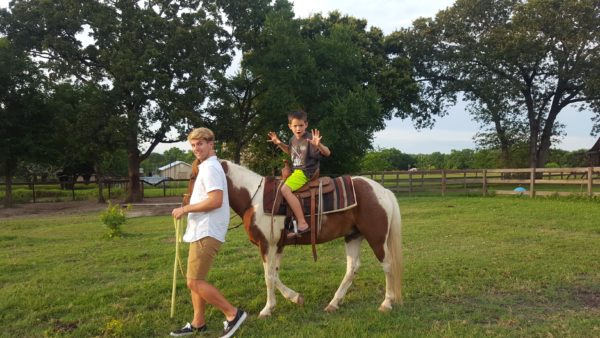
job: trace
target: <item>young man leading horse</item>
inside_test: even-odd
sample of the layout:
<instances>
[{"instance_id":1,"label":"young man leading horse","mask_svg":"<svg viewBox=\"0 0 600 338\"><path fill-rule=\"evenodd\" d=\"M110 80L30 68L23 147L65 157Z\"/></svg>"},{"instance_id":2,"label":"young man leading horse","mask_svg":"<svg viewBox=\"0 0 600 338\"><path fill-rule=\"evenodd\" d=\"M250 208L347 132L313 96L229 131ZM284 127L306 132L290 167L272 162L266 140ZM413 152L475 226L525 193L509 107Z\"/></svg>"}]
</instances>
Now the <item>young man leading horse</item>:
<instances>
[{"instance_id":1,"label":"young man leading horse","mask_svg":"<svg viewBox=\"0 0 600 338\"><path fill-rule=\"evenodd\" d=\"M199 162L198 174L195 180L189 204L182 207L173 209L172 214L177 220L188 213L188 225L182 240L190 243L186 277L187 285L191 292L192 303L194 311L193 319L182 328L172 331L170 335L177 337L206 331L205 313L207 304L211 304L220 310L226 318L224 331L222 337L227 338L232 336L247 317L247 312L233 306L221 293L216 287L205 281L213 261L225 239L228 228L230 213L227 182L222 166L216 156L214 145L214 133L208 128L196 128L187 137L194 154Z\"/></svg>"}]
</instances>

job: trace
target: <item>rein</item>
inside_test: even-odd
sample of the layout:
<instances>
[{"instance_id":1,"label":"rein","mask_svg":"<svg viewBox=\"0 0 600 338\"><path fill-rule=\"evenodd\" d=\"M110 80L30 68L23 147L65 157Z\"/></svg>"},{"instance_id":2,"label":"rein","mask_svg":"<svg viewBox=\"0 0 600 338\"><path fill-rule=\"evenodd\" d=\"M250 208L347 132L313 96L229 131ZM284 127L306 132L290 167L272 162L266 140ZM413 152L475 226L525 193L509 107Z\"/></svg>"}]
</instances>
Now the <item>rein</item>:
<instances>
[{"instance_id":1,"label":"rein","mask_svg":"<svg viewBox=\"0 0 600 338\"><path fill-rule=\"evenodd\" d=\"M254 198L256 196L262 185L264 180L264 176L259 183L259 184L255 191L250 200L250 205L252 205L252 202ZM242 218L242 222L234 226L228 228L228 230L235 229L239 227L243 224L243 216ZM236 216L235 213L234 215L230 217L230 221ZM244 212L249 209L248 207Z\"/></svg>"}]
</instances>

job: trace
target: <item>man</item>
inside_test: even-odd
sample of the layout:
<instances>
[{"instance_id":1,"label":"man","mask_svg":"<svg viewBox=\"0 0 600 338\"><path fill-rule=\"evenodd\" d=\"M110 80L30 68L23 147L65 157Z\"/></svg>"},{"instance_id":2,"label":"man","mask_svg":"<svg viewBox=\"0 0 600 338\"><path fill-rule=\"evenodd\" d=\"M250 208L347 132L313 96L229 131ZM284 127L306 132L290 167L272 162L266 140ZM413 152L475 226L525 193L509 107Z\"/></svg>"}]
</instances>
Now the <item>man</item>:
<instances>
[{"instance_id":1,"label":"man","mask_svg":"<svg viewBox=\"0 0 600 338\"><path fill-rule=\"evenodd\" d=\"M188 140L195 155L199 162L198 173L190 199L189 205L174 209L171 214L177 219L181 218L184 214L188 213L188 225L182 240L190 243L186 277L187 285L190 290L194 312L193 320L180 329L173 331L170 335L176 337L188 335L198 332L203 332L207 330L205 319L206 304L210 304L222 311L226 318L224 331L222 337L231 337L247 317L247 313L242 310L231 305L218 289L205 280L214 259L224 241L228 227L230 214L226 178L221 165L216 156L214 148L214 133L208 128L196 128L188 136Z\"/></svg>"}]
</instances>

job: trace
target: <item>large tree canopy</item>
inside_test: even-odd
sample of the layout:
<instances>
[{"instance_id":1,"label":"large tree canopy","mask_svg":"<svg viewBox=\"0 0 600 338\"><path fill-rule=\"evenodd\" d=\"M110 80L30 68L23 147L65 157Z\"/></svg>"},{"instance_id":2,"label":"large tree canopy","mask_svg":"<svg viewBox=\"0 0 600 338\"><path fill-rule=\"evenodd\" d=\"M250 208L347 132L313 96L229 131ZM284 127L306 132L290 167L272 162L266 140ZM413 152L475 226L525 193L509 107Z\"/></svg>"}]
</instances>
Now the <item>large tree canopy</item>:
<instances>
[{"instance_id":1,"label":"large tree canopy","mask_svg":"<svg viewBox=\"0 0 600 338\"><path fill-rule=\"evenodd\" d=\"M410 103L416 96L417 88L410 75L409 63L398 55L391 55L387 52L383 34L378 28L366 29L367 22L333 12L326 17L316 15L306 19L294 19L291 11L279 10L269 15L253 49L244 54L243 66L257 82L245 81L247 85L252 84L254 93L261 95L255 102L259 114L256 119L263 128L252 149L255 161L260 165L266 162L255 154L270 154L265 136L269 128L290 135L287 126L287 112L300 107L308 112L309 128L321 129L324 143L333 151L333 156L322 162L322 172L337 173L356 171L359 167L359 160L371 146L374 132L383 129L385 119L410 110Z\"/></svg>"},{"instance_id":2,"label":"large tree canopy","mask_svg":"<svg viewBox=\"0 0 600 338\"><path fill-rule=\"evenodd\" d=\"M524 126L529 145L529 165L533 167L545 165L553 136L558 134L557 116L566 106L573 105L589 108L600 114L598 83L600 71L600 2L592 0L532 0L528 1L510 0L495 1L483 0L459 0L451 7L438 13L435 19L420 19L414 22L414 27L395 33L394 37L414 62L414 71L421 86L421 93L424 98L430 98L429 104L422 107L433 112L444 112L444 104L452 103L461 91L467 100L473 102L480 121L492 124L500 144L508 146L515 141L508 138Z\"/></svg>"},{"instance_id":3,"label":"large tree canopy","mask_svg":"<svg viewBox=\"0 0 600 338\"><path fill-rule=\"evenodd\" d=\"M17 49L5 38L0 38L0 175L4 178L6 190L3 204L8 207L12 205L12 179L20 162L24 160L32 160L47 152L52 152L51 116L45 107L44 78L32 62L28 59L26 55Z\"/></svg>"},{"instance_id":4,"label":"large tree canopy","mask_svg":"<svg viewBox=\"0 0 600 338\"><path fill-rule=\"evenodd\" d=\"M158 143L179 140L178 132L188 128L189 118L193 117L193 111L201 108L212 85L214 77L222 73L231 60L227 53L230 47L228 35L221 25L216 6L210 2L196 1L177 2L169 1L140 2L121 0L107 2L89 1L18 1L11 3L11 13L4 11L2 15L2 29L12 41L17 41L23 50L27 50L49 70L54 77L71 80L73 76L80 82L105 83L109 89L105 92L115 104L111 113L125 118L119 129L124 138L129 160L129 174L128 201L137 201L142 198L139 186L139 163L149 155ZM80 39L78 34L89 35L89 39ZM170 131L175 133L174 138L169 138ZM90 45L84 45L81 41L89 41Z\"/></svg>"}]
</instances>

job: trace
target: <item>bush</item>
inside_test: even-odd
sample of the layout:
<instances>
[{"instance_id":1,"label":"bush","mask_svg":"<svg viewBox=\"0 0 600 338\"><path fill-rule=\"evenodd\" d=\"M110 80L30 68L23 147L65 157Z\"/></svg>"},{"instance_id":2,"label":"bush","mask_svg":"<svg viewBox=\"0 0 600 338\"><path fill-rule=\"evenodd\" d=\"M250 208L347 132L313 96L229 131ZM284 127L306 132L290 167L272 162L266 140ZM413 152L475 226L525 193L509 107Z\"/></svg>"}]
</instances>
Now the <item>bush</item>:
<instances>
[{"instance_id":1,"label":"bush","mask_svg":"<svg viewBox=\"0 0 600 338\"><path fill-rule=\"evenodd\" d=\"M113 205L110 201L107 209L101 213L101 220L108 229L109 231L107 235L109 238L120 237L124 236L121 227L126 221L126 212L129 208L129 205L127 208L123 208L119 205Z\"/></svg>"}]
</instances>

